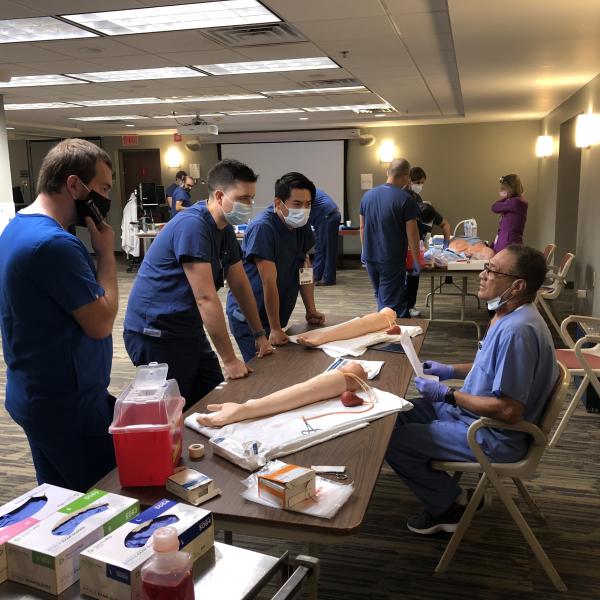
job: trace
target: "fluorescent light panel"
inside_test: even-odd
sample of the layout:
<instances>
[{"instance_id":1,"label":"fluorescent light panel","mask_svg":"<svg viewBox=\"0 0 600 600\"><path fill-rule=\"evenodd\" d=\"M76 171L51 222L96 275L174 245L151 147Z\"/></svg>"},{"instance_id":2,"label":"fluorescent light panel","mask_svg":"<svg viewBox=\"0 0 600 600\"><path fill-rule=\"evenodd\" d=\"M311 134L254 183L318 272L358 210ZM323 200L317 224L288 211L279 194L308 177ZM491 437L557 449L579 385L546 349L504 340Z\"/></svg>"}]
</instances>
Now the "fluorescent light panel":
<instances>
[{"instance_id":1,"label":"fluorescent light panel","mask_svg":"<svg viewBox=\"0 0 600 600\"><path fill-rule=\"evenodd\" d=\"M77 104L88 107L109 106L134 105L147 104L156 104L165 103L165 100L154 97L149 97L143 98L132 98L112 99L90 100L85 100L77 101Z\"/></svg>"},{"instance_id":2,"label":"fluorescent light panel","mask_svg":"<svg viewBox=\"0 0 600 600\"><path fill-rule=\"evenodd\" d=\"M223 113L217 113L197 114L199 115L193 114L188 114L166 115L155 115L151 117L154 119L182 119L193 118L197 116L200 117L212 117L223 116Z\"/></svg>"},{"instance_id":3,"label":"fluorescent light panel","mask_svg":"<svg viewBox=\"0 0 600 600\"><path fill-rule=\"evenodd\" d=\"M265 91L260 93L269 96L295 96L310 95L325 94L348 93L357 93L370 92L366 87L361 85L361 86L332 87L328 88L317 88L297 89L273 91Z\"/></svg>"},{"instance_id":4,"label":"fluorescent light panel","mask_svg":"<svg viewBox=\"0 0 600 600\"><path fill-rule=\"evenodd\" d=\"M163 101L168 102L177 103L194 102L219 101L241 100L258 99L266 99L266 97L260 94L226 94L222 95L185 97L176 97L168 98Z\"/></svg>"},{"instance_id":5,"label":"fluorescent light panel","mask_svg":"<svg viewBox=\"0 0 600 600\"><path fill-rule=\"evenodd\" d=\"M61 75L36 75L32 76L24 76L12 77L10 83L0 83L0 88L32 87L45 86L79 84L83 84L87 82L77 80L67 76Z\"/></svg>"},{"instance_id":6,"label":"fluorescent light panel","mask_svg":"<svg viewBox=\"0 0 600 600\"><path fill-rule=\"evenodd\" d=\"M4 107L6 111L15 110L34 110L47 109L72 108L79 105L73 103L57 102L49 102L47 103L35 103L13 104L5 104Z\"/></svg>"},{"instance_id":7,"label":"fluorescent light panel","mask_svg":"<svg viewBox=\"0 0 600 600\"><path fill-rule=\"evenodd\" d=\"M140 115L121 115L119 116L100 116L78 117L70 117L71 120L84 121L88 122L97 121L125 120L134 120L147 119L148 117Z\"/></svg>"},{"instance_id":8,"label":"fluorescent light panel","mask_svg":"<svg viewBox=\"0 0 600 600\"><path fill-rule=\"evenodd\" d=\"M225 0L198 3L90 13L63 15L68 20L108 35L121 35L167 31L184 30L279 22L279 18L256 0Z\"/></svg>"},{"instance_id":9,"label":"fluorescent light panel","mask_svg":"<svg viewBox=\"0 0 600 600\"><path fill-rule=\"evenodd\" d=\"M166 67L164 68L157 68L126 70L107 71L66 74L70 77L76 77L90 82L97 83L120 81L146 80L179 78L198 77L206 76L207 75L186 67Z\"/></svg>"},{"instance_id":10,"label":"fluorescent light panel","mask_svg":"<svg viewBox=\"0 0 600 600\"><path fill-rule=\"evenodd\" d=\"M65 39L97 37L96 34L63 22L52 17L35 17L18 19L0 20L0 43L28 42Z\"/></svg>"},{"instance_id":11,"label":"fluorescent light panel","mask_svg":"<svg viewBox=\"0 0 600 600\"><path fill-rule=\"evenodd\" d=\"M310 112L320 112L343 111L370 110L380 110L393 108L389 104L372 104L332 106L308 107L304 107L304 110Z\"/></svg>"},{"instance_id":12,"label":"fluorescent light panel","mask_svg":"<svg viewBox=\"0 0 600 600\"><path fill-rule=\"evenodd\" d=\"M305 111L299 108L286 108L284 109L269 109L247 110L231 111L227 111L226 114L230 116L251 115L274 114L301 113Z\"/></svg>"},{"instance_id":13,"label":"fluorescent light panel","mask_svg":"<svg viewBox=\"0 0 600 600\"><path fill-rule=\"evenodd\" d=\"M203 65L193 65L197 68L207 72L213 75L225 75L269 72L286 71L309 70L339 68L337 64L327 57L273 60L226 63Z\"/></svg>"}]
</instances>

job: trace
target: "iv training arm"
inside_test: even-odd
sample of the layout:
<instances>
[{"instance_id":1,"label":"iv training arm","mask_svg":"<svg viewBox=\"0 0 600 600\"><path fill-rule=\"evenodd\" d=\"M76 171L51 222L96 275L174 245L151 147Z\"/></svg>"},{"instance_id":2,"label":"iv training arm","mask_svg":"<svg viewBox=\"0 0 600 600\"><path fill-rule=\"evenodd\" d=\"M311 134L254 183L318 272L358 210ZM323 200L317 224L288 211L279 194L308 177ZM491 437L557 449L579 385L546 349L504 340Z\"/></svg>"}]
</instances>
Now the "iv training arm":
<instances>
[{"instance_id":1,"label":"iv training arm","mask_svg":"<svg viewBox=\"0 0 600 600\"><path fill-rule=\"evenodd\" d=\"M353 375L363 381L367 381L367 376L363 368L358 363L352 362L340 369L318 375L304 382L283 389L258 399L252 399L242 404L227 402L220 404L211 404L206 407L210 411L217 411L210 414L198 415L197 420L199 424L206 426L219 427L236 422L281 413L323 400L331 399L339 396L346 391L354 391L359 389L360 385Z\"/></svg>"}]
</instances>

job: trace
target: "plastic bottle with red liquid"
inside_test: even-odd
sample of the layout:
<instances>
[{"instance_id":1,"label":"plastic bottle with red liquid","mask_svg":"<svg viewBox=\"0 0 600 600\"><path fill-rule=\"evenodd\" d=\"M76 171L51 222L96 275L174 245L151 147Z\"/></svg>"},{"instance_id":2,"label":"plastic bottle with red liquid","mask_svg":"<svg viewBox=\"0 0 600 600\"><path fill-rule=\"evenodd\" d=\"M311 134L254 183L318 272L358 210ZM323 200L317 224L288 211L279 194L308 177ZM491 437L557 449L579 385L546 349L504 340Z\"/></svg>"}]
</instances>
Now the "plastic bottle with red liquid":
<instances>
[{"instance_id":1,"label":"plastic bottle with red liquid","mask_svg":"<svg viewBox=\"0 0 600 600\"><path fill-rule=\"evenodd\" d=\"M152 542L154 550L154 556L145 563L141 570L142 588L142 600L194 600L193 563L190 553L179 551L179 542L176 528L170 527L164 527L156 530L152 538Z\"/></svg>"}]
</instances>

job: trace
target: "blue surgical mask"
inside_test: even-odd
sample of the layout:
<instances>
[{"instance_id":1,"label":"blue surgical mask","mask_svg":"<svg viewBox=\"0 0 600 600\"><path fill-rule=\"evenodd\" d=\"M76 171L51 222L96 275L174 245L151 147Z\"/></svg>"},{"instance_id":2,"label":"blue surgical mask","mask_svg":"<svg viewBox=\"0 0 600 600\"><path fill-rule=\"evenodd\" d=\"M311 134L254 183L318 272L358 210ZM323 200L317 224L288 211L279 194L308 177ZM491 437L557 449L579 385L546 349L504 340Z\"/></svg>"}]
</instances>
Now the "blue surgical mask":
<instances>
[{"instance_id":1,"label":"blue surgical mask","mask_svg":"<svg viewBox=\"0 0 600 600\"><path fill-rule=\"evenodd\" d=\"M226 220L230 225L235 226L245 224L247 224L252 214L252 205L248 205L238 201L232 201L234 208L229 212L222 211Z\"/></svg>"},{"instance_id":2,"label":"blue surgical mask","mask_svg":"<svg viewBox=\"0 0 600 600\"><path fill-rule=\"evenodd\" d=\"M411 186L411 188L415 193L420 194L423 188L423 184L412 183Z\"/></svg>"},{"instance_id":3,"label":"blue surgical mask","mask_svg":"<svg viewBox=\"0 0 600 600\"><path fill-rule=\"evenodd\" d=\"M290 227L295 228L299 228L305 226L308 222L309 217L310 213L310 209L296 209L288 208L288 215L286 216L282 214L285 223Z\"/></svg>"},{"instance_id":4,"label":"blue surgical mask","mask_svg":"<svg viewBox=\"0 0 600 600\"><path fill-rule=\"evenodd\" d=\"M505 299L502 297L508 292L512 292L512 285L504 291L501 295L494 298L488 301L487 300L487 304L488 310L492 311L496 311L507 303L512 298L512 294Z\"/></svg>"}]
</instances>

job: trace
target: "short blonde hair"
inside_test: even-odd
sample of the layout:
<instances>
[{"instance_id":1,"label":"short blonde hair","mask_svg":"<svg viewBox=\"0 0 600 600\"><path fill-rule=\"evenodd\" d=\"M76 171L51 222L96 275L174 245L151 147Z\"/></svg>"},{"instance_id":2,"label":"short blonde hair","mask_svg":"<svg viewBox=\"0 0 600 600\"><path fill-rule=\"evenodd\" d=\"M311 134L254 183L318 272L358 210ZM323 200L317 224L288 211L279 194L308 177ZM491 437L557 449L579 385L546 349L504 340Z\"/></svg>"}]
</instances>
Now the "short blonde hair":
<instances>
[{"instance_id":1,"label":"short blonde hair","mask_svg":"<svg viewBox=\"0 0 600 600\"><path fill-rule=\"evenodd\" d=\"M510 190L509 197L521 196L523 193L523 186L519 176L516 174L510 174L500 177L499 182Z\"/></svg>"}]
</instances>

